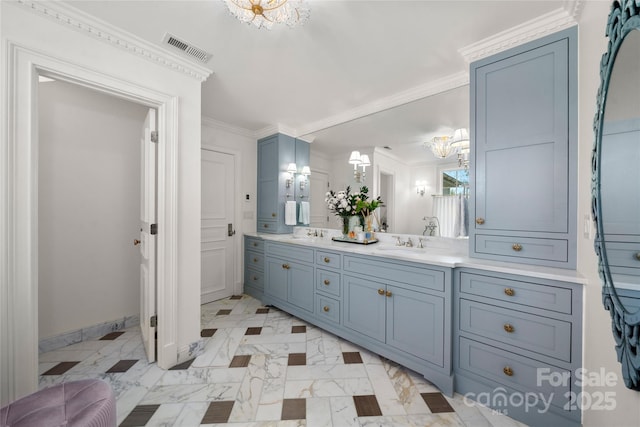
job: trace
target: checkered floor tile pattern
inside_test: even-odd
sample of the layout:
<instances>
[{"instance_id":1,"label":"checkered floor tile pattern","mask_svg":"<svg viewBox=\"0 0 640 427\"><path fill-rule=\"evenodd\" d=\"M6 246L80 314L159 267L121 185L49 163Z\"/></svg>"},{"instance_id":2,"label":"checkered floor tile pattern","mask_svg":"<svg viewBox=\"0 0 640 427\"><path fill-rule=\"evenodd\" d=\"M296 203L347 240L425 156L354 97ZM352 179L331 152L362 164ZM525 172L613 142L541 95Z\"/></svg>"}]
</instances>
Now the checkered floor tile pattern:
<instances>
[{"instance_id":1,"label":"checkered floor tile pattern","mask_svg":"<svg viewBox=\"0 0 640 427\"><path fill-rule=\"evenodd\" d=\"M86 378L100 378L110 383L117 397L118 422L120 426L285 426L430 426L517 427L523 425L507 417L480 407L466 404L462 396L447 397L418 374L389 361L272 307L263 307L259 301L245 295L232 297L201 306L201 336L207 339L204 354L165 371L147 362L138 327L113 333L93 341L86 341L40 355L40 387Z\"/></svg>"}]
</instances>

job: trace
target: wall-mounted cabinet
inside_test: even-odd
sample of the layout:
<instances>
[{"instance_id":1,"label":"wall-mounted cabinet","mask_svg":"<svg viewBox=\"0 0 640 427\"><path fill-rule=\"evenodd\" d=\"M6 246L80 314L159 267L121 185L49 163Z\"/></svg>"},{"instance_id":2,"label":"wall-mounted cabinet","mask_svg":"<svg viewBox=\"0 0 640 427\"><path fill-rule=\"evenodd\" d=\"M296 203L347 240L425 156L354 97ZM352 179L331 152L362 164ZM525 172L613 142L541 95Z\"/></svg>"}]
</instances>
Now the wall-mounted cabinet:
<instances>
[{"instance_id":1,"label":"wall-mounted cabinet","mask_svg":"<svg viewBox=\"0 0 640 427\"><path fill-rule=\"evenodd\" d=\"M278 134L258 140L257 208L257 231L268 233L291 233L300 216L300 201L308 202L309 188L309 182L301 183L306 178L301 174L290 175L287 171L290 164L295 163L298 167L299 173L304 165L309 166L309 144L305 142L283 134ZM287 202L295 202L294 214L294 223L288 224L285 217L285 207Z\"/></svg>"},{"instance_id":2,"label":"wall-mounted cabinet","mask_svg":"<svg viewBox=\"0 0 640 427\"><path fill-rule=\"evenodd\" d=\"M472 143L473 151L471 177L473 190L470 206L470 253L475 257L567 268L575 268L576 250L576 179L577 43L577 31L575 27L470 64L471 90Z\"/></svg>"}]
</instances>

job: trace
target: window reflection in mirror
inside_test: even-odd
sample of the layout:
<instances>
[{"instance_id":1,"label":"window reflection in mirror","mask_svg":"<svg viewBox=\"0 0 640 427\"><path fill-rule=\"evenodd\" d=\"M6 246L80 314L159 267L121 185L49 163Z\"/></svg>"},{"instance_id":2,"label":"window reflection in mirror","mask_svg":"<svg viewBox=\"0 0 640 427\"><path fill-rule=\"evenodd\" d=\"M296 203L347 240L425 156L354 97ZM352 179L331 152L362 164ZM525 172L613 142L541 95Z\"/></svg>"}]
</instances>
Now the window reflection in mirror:
<instances>
[{"instance_id":1,"label":"window reflection in mirror","mask_svg":"<svg viewBox=\"0 0 640 427\"><path fill-rule=\"evenodd\" d=\"M469 192L469 171L464 169L448 169L442 171L441 178L442 195L446 196L451 195L462 195L468 198Z\"/></svg>"}]
</instances>

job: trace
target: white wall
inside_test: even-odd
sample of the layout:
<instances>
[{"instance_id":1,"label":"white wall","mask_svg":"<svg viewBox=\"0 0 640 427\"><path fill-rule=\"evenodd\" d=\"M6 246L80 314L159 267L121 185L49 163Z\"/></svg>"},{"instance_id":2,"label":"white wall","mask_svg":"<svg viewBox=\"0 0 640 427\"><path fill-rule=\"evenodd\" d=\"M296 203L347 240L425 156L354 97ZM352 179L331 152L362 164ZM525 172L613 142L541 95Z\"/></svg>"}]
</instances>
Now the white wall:
<instances>
[{"instance_id":1,"label":"white wall","mask_svg":"<svg viewBox=\"0 0 640 427\"><path fill-rule=\"evenodd\" d=\"M31 307L37 301L37 259L33 254L38 245L36 215L37 186L25 171L37 156L37 152L31 152L29 144L33 120L31 113L31 92L24 80L32 77L33 67L46 63L55 69L63 69L73 75L94 78L103 85L148 94L150 103L162 99L170 108L177 99L176 113L168 119L177 124L177 134L160 136L177 142L175 155L171 155L165 166L174 161L177 174L174 201L168 201L168 206L176 206L175 216L176 244L166 248L176 255L158 268L164 269L169 281L178 285L176 294L160 295L158 301L164 308L175 306L176 310L158 319L164 332L171 331L162 351L176 355L188 352L190 345L200 340L200 158L201 132L201 82L191 75L131 53L124 47L100 40L84 31L33 11L17 2L0 2L0 66L3 71L0 75L0 100L15 100L18 108L9 115L6 109L11 103L3 102L1 106L0 156L2 180L12 185L16 180L24 191L10 195L15 204L8 205L7 183L0 188L1 207L0 218L0 300L2 321L0 325L0 402L34 391L37 386L37 340L25 342L12 341L9 334L16 323L30 330L30 324L37 326L37 310L20 311L8 306L9 301L18 300ZM8 151L15 139L28 141L15 152ZM7 49L17 45L26 49L16 56ZM6 166L16 161L20 163L10 170ZM12 142L7 137L9 128L13 131ZM26 64L27 57L40 62ZM7 239L9 228L15 240ZM14 211L25 214L16 217Z\"/></svg>"},{"instance_id":2,"label":"white wall","mask_svg":"<svg viewBox=\"0 0 640 427\"><path fill-rule=\"evenodd\" d=\"M40 339L139 313L139 248L133 246L133 239L139 237L140 195L140 134L148 108L72 84L56 81L39 84L39 108L39 225L39 277L38 298Z\"/></svg>"},{"instance_id":3,"label":"white wall","mask_svg":"<svg viewBox=\"0 0 640 427\"><path fill-rule=\"evenodd\" d=\"M610 315L602 306L601 293L601 285L597 269L597 260L593 247L592 238L585 238L582 232L583 216L590 214L591 192L591 152L594 136L592 127L596 104L596 96L599 85L599 66L601 57L607 47L605 30L611 2L589 1L584 3L583 9L579 22L579 172L578 181L579 191L578 222L579 226L578 241L578 271L590 281L584 288L585 301L584 306L584 367L591 372L597 372L601 369L615 373L619 379L615 387L588 387L584 389L593 396L606 391L615 393L615 410L602 410L590 409L583 412L583 422L586 427L606 426L637 426L640 419L640 393L626 389L621 376L621 367L616 358L614 339L612 335Z\"/></svg>"}]
</instances>

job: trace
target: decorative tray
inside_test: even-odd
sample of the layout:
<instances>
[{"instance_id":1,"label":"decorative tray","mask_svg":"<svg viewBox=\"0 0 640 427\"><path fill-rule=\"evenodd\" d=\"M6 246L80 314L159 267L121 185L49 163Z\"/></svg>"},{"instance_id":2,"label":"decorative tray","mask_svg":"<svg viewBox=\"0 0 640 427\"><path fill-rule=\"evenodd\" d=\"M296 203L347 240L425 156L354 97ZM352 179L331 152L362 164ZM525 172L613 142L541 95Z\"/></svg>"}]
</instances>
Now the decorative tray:
<instances>
[{"instance_id":1,"label":"decorative tray","mask_svg":"<svg viewBox=\"0 0 640 427\"><path fill-rule=\"evenodd\" d=\"M375 238L371 239L366 239L361 241L356 239L347 238L341 237L332 237L333 241L350 243L366 245L369 244L377 243L379 241Z\"/></svg>"}]
</instances>

